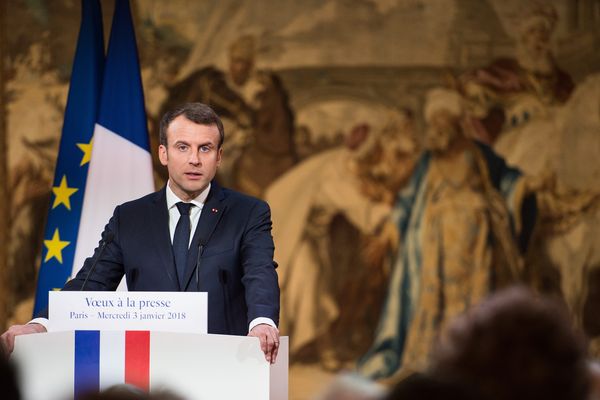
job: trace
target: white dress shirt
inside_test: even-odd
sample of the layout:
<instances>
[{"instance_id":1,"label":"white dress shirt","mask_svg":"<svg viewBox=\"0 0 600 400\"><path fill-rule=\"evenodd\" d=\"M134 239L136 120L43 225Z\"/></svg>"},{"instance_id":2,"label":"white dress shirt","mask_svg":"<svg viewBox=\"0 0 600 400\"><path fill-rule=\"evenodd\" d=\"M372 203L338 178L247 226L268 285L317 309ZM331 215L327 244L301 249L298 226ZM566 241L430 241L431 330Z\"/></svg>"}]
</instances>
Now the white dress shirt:
<instances>
[{"instance_id":1,"label":"white dress shirt","mask_svg":"<svg viewBox=\"0 0 600 400\"><path fill-rule=\"evenodd\" d=\"M170 187L169 182L166 188L166 199L169 216L169 226L171 242L173 242L174 235L180 216L179 209L175 206L179 202L186 202L177 197ZM210 191L211 184L209 184L206 189L201 192L197 197L188 202L194 205L190 209L190 220L191 232L188 247L191 243L198 224L202 209Z\"/></svg>"}]
</instances>

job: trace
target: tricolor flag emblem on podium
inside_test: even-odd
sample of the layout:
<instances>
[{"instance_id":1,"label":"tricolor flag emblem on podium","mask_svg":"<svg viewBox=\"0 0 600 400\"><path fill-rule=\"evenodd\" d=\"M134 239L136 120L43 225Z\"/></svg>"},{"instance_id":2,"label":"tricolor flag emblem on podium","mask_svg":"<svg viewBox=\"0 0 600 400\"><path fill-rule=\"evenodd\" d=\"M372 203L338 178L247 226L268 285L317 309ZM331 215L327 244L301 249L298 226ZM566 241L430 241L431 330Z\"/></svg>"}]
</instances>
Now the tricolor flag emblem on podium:
<instances>
[{"instance_id":1,"label":"tricolor flag emblem on podium","mask_svg":"<svg viewBox=\"0 0 600 400\"><path fill-rule=\"evenodd\" d=\"M64 331L17 336L12 358L19 368L23 398L30 400L62 400L68 398L81 398L83 394L107 389L116 385L128 384L156 393L167 391L191 400L212 399L287 400L288 378L288 338L282 336L277 361L273 366L266 361L257 337L150 331L91 331Z\"/></svg>"},{"instance_id":2,"label":"tricolor flag emblem on podium","mask_svg":"<svg viewBox=\"0 0 600 400\"><path fill-rule=\"evenodd\" d=\"M75 331L74 342L74 387L75 397L88 392L98 392L116 384L130 384L149 391L150 362L150 331Z\"/></svg>"}]
</instances>

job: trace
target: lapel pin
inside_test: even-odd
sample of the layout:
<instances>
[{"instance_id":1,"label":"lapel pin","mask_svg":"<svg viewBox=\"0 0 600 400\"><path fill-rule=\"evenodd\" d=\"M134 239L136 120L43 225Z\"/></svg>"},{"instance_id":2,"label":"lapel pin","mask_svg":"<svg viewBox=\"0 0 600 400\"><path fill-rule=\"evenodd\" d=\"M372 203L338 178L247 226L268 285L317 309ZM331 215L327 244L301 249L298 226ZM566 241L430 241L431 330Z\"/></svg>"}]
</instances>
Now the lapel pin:
<instances>
[{"instance_id":1,"label":"lapel pin","mask_svg":"<svg viewBox=\"0 0 600 400\"><path fill-rule=\"evenodd\" d=\"M216 208L212 208L212 212L215 213L219 212L218 211Z\"/></svg>"}]
</instances>

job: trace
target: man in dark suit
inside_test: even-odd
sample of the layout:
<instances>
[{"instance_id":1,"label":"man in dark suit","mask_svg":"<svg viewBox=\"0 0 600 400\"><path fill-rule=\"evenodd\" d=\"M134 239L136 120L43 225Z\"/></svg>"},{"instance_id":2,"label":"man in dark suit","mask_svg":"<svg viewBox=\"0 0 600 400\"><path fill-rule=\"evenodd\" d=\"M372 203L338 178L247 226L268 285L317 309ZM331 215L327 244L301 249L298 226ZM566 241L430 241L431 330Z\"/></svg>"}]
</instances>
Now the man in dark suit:
<instances>
[{"instance_id":1,"label":"man in dark suit","mask_svg":"<svg viewBox=\"0 0 600 400\"><path fill-rule=\"evenodd\" d=\"M270 210L265 202L219 186L213 179L221 162L224 131L221 121L211 108L201 103L188 103L165 114L160 125L159 160L168 169L169 181L160 191L118 206L102 234L103 242L96 250L94 256L87 259L77 276L66 284L63 290L115 290L125 275L129 291L208 291L208 333L258 336L267 361L274 362L277 355L279 335L276 325L279 315L279 289L273 256L274 246L271 234ZM30 324L13 326L0 339L8 351L12 351L15 335L45 331L44 318L36 318ZM91 269L95 258L99 258L95 270Z\"/></svg>"}]
</instances>

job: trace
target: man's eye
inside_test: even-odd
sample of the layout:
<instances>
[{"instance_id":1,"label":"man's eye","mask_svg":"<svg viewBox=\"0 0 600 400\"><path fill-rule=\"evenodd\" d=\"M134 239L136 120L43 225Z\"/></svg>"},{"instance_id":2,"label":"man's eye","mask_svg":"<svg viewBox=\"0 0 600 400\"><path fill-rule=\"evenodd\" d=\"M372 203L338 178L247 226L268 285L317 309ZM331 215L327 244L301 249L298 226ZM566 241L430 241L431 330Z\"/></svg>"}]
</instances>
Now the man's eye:
<instances>
[{"instance_id":1,"label":"man's eye","mask_svg":"<svg viewBox=\"0 0 600 400\"><path fill-rule=\"evenodd\" d=\"M184 145L178 145L177 148L179 151L186 151L188 148L188 146Z\"/></svg>"},{"instance_id":2,"label":"man's eye","mask_svg":"<svg viewBox=\"0 0 600 400\"><path fill-rule=\"evenodd\" d=\"M211 149L211 147L209 146L201 146L200 149L201 152L206 153L210 151Z\"/></svg>"}]
</instances>

